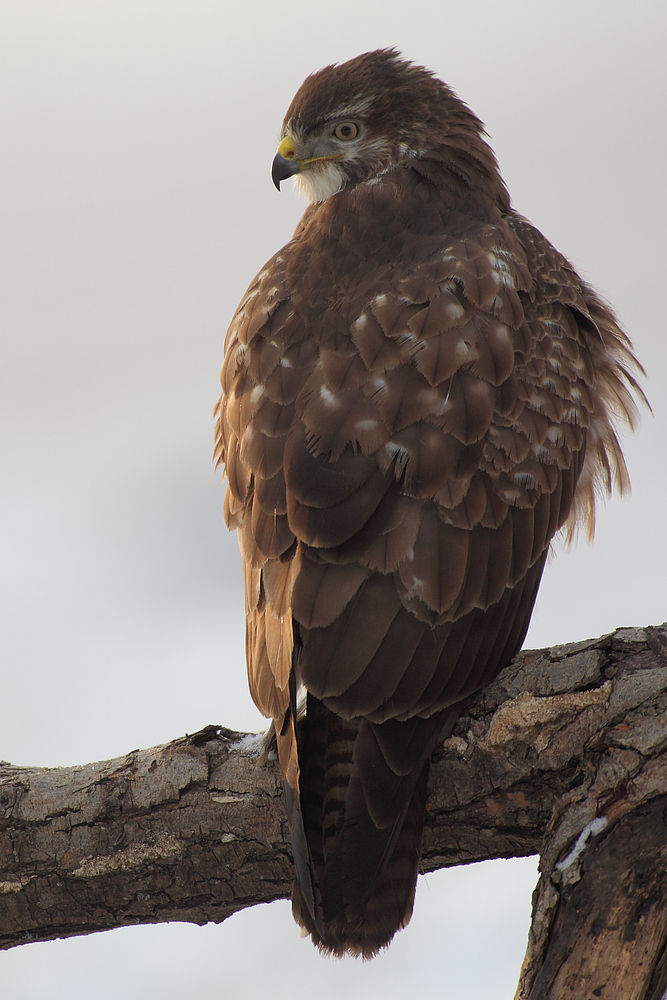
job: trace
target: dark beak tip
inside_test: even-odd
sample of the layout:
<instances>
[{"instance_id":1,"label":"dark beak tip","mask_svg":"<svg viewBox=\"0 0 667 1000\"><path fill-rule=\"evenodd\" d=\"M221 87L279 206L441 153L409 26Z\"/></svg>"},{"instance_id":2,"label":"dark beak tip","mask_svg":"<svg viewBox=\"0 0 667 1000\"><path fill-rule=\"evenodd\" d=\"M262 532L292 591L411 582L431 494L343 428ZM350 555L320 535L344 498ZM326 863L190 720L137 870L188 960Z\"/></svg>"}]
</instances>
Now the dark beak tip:
<instances>
[{"instance_id":1,"label":"dark beak tip","mask_svg":"<svg viewBox=\"0 0 667 1000\"><path fill-rule=\"evenodd\" d=\"M277 153L272 164L271 174L272 180L277 190L280 190L280 184L283 180L287 179L295 174L299 171L299 166L297 162L293 161L289 161Z\"/></svg>"}]
</instances>

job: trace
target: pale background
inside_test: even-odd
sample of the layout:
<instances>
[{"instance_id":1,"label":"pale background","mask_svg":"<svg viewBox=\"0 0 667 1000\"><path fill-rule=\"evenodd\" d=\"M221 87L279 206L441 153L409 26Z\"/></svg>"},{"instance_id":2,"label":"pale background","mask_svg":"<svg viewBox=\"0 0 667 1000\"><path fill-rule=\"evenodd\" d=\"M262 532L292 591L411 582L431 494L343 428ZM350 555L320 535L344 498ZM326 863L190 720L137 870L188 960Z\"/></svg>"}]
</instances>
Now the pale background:
<instances>
[{"instance_id":1,"label":"pale background","mask_svg":"<svg viewBox=\"0 0 667 1000\"><path fill-rule=\"evenodd\" d=\"M0 155L2 408L2 683L0 757L18 764L65 765L116 756L217 722L241 730L261 727L245 689L240 561L222 520L223 489L211 468L212 412L226 326L247 284L266 259L288 239L303 208L287 184L278 196L268 174L284 111L307 72L388 44L438 72L485 121L515 203L614 304L644 361L655 415L626 446L635 495L602 511L596 545L558 555L546 572L528 641L533 647L598 635L617 626L656 623L667 618L665 503L666 362L665 336L666 6L664 0L523 2L516 0L338 0L334 2L186 0L3 0L0 9ZM441 872L420 880L415 919L373 964L326 961L298 936L286 902L243 912L222 925L132 928L74 940L32 945L0 954L0 994L4 1000L77 1000L265 997L285 990L293 997L437 997L446 1000L510 1000L524 950L536 860L529 859Z\"/></svg>"}]
</instances>

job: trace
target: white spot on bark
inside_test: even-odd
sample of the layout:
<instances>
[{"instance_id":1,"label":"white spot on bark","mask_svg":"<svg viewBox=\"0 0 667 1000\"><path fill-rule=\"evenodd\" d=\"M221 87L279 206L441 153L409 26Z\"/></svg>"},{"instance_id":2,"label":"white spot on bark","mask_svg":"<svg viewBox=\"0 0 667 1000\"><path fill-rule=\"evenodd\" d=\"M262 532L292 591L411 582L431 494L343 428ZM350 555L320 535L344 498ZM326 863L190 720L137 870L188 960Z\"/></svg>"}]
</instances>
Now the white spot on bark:
<instances>
[{"instance_id":1,"label":"white spot on bark","mask_svg":"<svg viewBox=\"0 0 667 1000\"><path fill-rule=\"evenodd\" d=\"M132 847L116 852L111 856L84 859L79 867L69 873L72 877L89 878L103 876L116 871L127 871L150 863L181 855L185 845L173 837L159 836L154 845Z\"/></svg>"},{"instance_id":2,"label":"white spot on bark","mask_svg":"<svg viewBox=\"0 0 667 1000\"><path fill-rule=\"evenodd\" d=\"M592 705L605 704L609 699L612 688L611 681L607 681L600 687L592 690L544 697L537 697L524 692L500 707L493 716L487 735L482 742L492 746L514 740L533 742L538 752L542 752L548 745L551 736L564 716L572 720L573 713L578 713Z\"/></svg>"},{"instance_id":3,"label":"white spot on bark","mask_svg":"<svg viewBox=\"0 0 667 1000\"><path fill-rule=\"evenodd\" d=\"M31 877L22 877L19 879L0 882L0 895L19 892L27 885Z\"/></svg>"},{"instance_id":4,"label":"white spot on bark","mask_svg":"<svg viewBox=\"0 0 667 1000\"><path fill-rule=\"evenodd\" d=\"M464 738L451 736L442 743L443 750L451 752L459 756L463 756L468 749L468 743Z\"/></svg>"}]
</instances>

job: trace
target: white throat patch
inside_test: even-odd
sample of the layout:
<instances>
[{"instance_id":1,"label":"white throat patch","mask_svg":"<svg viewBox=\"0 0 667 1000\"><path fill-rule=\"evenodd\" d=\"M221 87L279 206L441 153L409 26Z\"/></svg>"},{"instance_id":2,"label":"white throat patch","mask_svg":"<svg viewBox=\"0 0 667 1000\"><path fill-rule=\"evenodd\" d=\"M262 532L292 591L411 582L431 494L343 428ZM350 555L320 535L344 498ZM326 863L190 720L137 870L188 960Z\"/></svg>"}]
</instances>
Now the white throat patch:
<instances>
[{"instance_id":1,"label":"white throat patch","mask_svg":"<svg viewBox=\"0 0 667 1000\"><path fill-rule=\"evenodd\" d=\"M324 201L341 190L345 182L345 173L337 162L328 162L312 167L308 167L294 176L297 189L306 199L310 204Z\"/></svg>"}]
</instances>

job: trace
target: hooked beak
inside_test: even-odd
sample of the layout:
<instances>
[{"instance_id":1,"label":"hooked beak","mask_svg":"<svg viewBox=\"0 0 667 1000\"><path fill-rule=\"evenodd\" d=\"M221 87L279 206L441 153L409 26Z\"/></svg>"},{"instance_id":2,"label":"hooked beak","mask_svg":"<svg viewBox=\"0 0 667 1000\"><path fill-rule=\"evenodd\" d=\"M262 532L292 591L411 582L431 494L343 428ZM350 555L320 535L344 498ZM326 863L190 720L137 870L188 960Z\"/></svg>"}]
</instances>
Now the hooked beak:
<instances>
[{"instance_id":1,"label":"hooked beak","mask_svg":"<svg viewBox=\"0 0 667 1000\"><path fill-rule=\"evenodd\" d=\"M285 180L299 172L300 168L300 164L296 159L295 145L293 139L288 136L281 140L272 164L271 175L275 187L279 190L281 181Z\"/></svg>"},{"instance_id":2,"label":"hooked beak","mask_svg":"<svg viewBox=\"0 0 667 1000\"><path fill-rule=\"evenodd\" d=\"M299 172L300 166L298 162L286 160L280 153L277 153L273 161L271 171L271 176L275 186L279 191L281 182Z\"/></svg>"}]
</instances>

